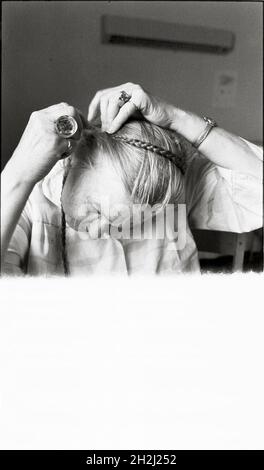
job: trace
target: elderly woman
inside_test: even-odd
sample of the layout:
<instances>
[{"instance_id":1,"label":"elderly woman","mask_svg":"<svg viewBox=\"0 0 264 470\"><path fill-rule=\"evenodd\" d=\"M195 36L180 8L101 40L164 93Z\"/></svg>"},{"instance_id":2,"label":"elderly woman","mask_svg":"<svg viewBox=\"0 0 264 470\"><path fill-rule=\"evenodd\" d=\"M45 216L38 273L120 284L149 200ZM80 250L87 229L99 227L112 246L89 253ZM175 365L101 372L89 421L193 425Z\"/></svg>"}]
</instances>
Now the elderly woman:
<instances>
[{"instance_id":1,"label":"elderly woman","mask_svg":"<svg viewBox=\"0 0 264 470\"><path fill-rule=\"evenodd\" d=\"M2 174L1 256L3 273L37 275L85 275L95 273L173 273L199 271L197 251L189 226L193 227L240 232L251 231L262 226L262 152L261 148L218 127L214 121L182 110L149 94L138 85L127 84L97 92L89 107L88 121L73 107L63 103L33 113L18 145ZM72 116L78 128L74 134L67 136L57 128L61 116ZM159 216L172 204L177 218L168 217L165 233L157 235L161 226ZM131 230L142 225L138 216L148 205L152 208L145 221L144 232ZM100 118L101 128L94 124Z\"/></svg>"}]
</instances>

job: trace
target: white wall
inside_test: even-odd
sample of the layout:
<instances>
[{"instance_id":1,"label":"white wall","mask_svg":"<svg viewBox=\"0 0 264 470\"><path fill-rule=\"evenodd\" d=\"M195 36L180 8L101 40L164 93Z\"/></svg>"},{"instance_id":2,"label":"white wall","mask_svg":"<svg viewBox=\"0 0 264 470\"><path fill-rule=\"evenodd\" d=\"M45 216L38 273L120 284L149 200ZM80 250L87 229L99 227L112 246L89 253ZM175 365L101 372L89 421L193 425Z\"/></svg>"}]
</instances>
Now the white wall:
<instances>
[{"instance_id":1,"label":"white wall","mask_svg":"<svg viewBox=\"0 0 264 470\"><path fill-rule=\"evenodd\" d=\"M253 141L262 141L262 4L257 2L166 2L162 1L96 2L3 2L2 20L3 24L3 111L2 147L3 163L9 158L18 141L31 112L61 101L66 101L86 111L89 101L97 89L117 85L127 81L133 81L141 84L152 92L182 107L200 114L215 117L219 124L227 129ZM101 44L100 17L106 13L123 15L220 28L233 31L237 37L234 51L227 55L217 55L205 53L165 50L139 47ZM236 107L223 109L211 106L215 71L235 70L238 75Z\"/></svg>"}]
</instances>

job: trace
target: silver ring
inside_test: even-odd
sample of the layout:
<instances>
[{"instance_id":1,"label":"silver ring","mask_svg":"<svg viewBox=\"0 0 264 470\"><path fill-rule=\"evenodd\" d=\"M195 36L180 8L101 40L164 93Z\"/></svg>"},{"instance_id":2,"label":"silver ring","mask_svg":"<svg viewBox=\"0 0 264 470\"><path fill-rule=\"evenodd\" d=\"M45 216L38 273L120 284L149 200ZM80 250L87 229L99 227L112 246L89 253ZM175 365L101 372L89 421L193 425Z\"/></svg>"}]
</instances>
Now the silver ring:
<instances>
[{"instance_id":1,"label":"silver ring","mask_svg":"<svg viewBox=\"0 0 264 470\"><path fill-rule=\"evenodd\" d=\"M67 147L66 151L65 151L61 154L61 158L65 158L69 156L70 155L71 155L73 148L71 143L68 139L67 142Z\"/></svg>"},{"instance_id":2,"label":"silver ring","mask_svg":"<svg viewBox=\"0 0 264 470\"><path fill-rule=\"evenodd\" d=\"M67 115L61 115L55 122L55 128L56 132L59 136L64 138L67 139L72 138L77 131L78 130L78 126L77 122L74 117Z\"/></svg>"},{"instance_id":3,"label":"silver ring","mask_svg":"<svg viewBox=\"0 0 264 470\"><path fill-rule=\"evenodd\" d=\"M119 97L119 101L122 102L121 106L126 103L131 99L131 95L130 95L123 90L120 93Z\"/></svg>"}]
</instances>

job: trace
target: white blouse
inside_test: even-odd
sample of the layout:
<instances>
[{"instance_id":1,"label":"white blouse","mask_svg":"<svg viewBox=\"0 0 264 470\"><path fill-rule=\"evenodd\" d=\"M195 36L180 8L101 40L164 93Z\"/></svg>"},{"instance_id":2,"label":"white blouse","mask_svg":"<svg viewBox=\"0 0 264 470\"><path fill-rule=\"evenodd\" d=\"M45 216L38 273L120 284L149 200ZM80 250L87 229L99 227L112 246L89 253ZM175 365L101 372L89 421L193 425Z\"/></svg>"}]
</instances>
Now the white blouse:
<instances>
[{"instance_id":1,"label":"white blouse","mask_svg":"<svg viewBox=\"0 0 264 470\"><path fill-rule=\"evenodd\" d=\"M66 225L66 241L70 275L106 274L167 274L199 272L198 254L190 228L194 228L236 232L239 233L251 231L262 227L262 175L257 178L247 174L233 171L217 166L195 151L189 162L185 177L185 192L187 212L186 227L186 242L184 248L180 247L176 236L173 240L166 238L160 239L128 240L124 242L113 238L93 240L89 238L89 234L78 232ZM61 222L60 199L62 185L63 167L60 161L45 178L35 186L25 206L10 242L4 269L5 274L17 275L26 274L32 276L63 276L63 268L61 250ZM263 149L247 141L259 159L263 159Z\"/></svg>"}]
</instances>

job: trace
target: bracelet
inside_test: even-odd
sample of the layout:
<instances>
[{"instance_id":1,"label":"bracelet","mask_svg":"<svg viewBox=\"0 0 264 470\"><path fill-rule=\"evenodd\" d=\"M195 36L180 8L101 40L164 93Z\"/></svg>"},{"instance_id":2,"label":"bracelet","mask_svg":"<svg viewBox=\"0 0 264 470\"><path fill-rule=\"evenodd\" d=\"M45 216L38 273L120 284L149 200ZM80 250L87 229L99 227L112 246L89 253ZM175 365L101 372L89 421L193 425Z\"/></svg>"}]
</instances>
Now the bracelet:
<instances>
[{"instance_id":1,"label":"bracelet","mask_svg":"<svg viewBox=\"0 0 264 470\"><path fill-rule=\"evenodd\" d=\"M200 135L197 140L193 143L194 148L198 148L201 144L206 138L212 129L213 127L217 127L217 123L212 119L207 117L203 117L203 118L207 124L204 130Z\"/></svg>"}]
</instances>

